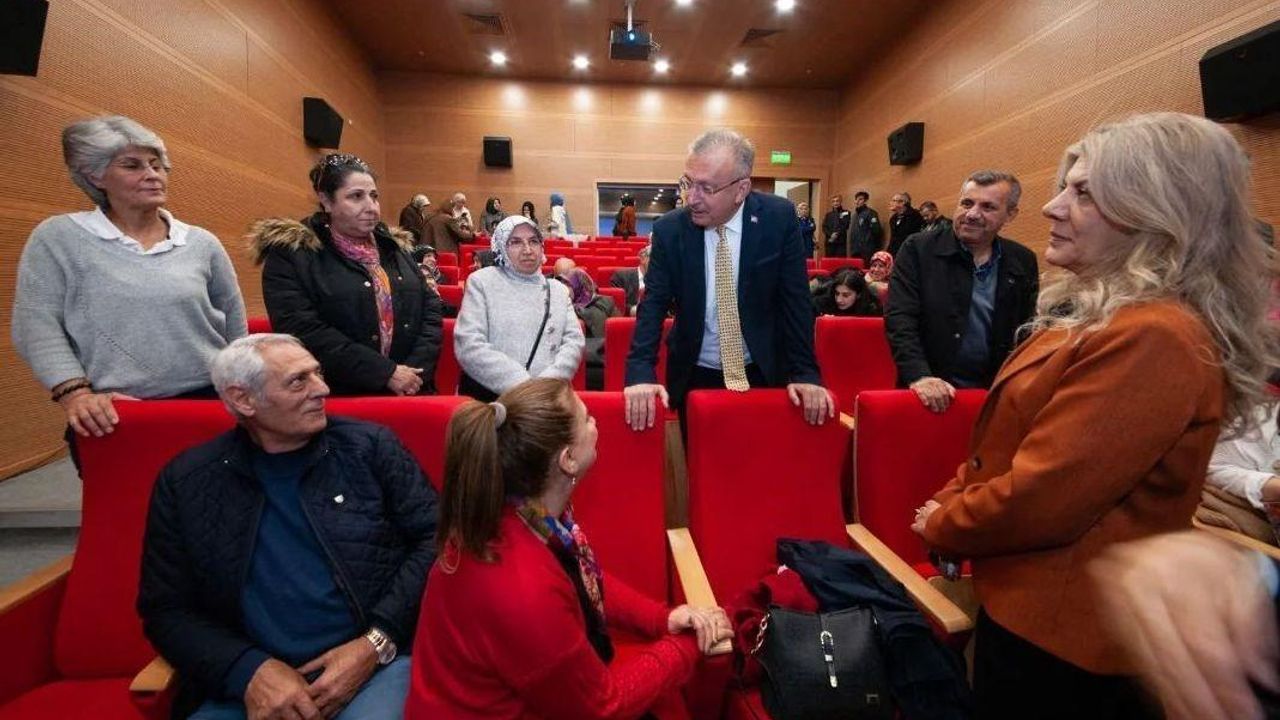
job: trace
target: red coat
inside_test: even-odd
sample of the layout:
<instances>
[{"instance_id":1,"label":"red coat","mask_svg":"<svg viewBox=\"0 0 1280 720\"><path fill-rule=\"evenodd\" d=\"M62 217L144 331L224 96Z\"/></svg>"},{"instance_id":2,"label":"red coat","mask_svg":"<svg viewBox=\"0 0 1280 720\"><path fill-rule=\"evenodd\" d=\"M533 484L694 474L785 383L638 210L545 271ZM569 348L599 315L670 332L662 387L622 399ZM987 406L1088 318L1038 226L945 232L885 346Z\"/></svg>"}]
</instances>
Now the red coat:
<instances>
[{"instance_id":1,"label":"red coat","mask_svg":"<svg viewBox=\"0 0 1280 720\"><path fill-rule=\"evenodd\" d=\"M457 556L457 569L447 573L438 561L430 572L413 650L413 676L404 716L409 720L461 718L509 719L637 718L649 711L661 717L679 717L685 713L676 691L690 679L700 655L691 634L667 634L668 609L605 574L605 612L609 626L653 641L633 649L621 650L610 665L603 664L588 642L583 614L572 582L545 544L510 510L504 516L495 545L496 562L486 563L467 555Z\"/></svg>"}]
</instances>

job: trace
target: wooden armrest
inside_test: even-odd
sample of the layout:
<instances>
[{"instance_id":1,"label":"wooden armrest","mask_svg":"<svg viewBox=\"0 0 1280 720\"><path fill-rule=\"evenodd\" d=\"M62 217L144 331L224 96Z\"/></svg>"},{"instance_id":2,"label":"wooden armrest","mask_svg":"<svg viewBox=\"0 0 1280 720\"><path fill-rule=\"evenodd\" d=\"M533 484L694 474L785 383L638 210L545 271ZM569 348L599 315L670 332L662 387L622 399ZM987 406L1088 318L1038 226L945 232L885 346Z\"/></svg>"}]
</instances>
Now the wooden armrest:
<instances>
[{"instance_id":1,"label":"wooden armrest","mask_svg":"<svg viewBox=\"0 0 1280 720\"><path fill-rule=\"evenodd\" d=\"M136 693L158 693L166 691L172 683L176 675L175 671L164 658L157 656L154 660L141 670L134 678L130 685L129 690Z\"/></svg>"},{"instance_id":2,"label":"wooden armrest","mask_svg":"<svg viewBox=\"0 0 1280 720\"><path fill-rule=\"evenodd\" d=\"M865 526L856 523L845 526L851 540L893 577L904 585L908 593L924 613L950 634L971 630L974 626L974 620L969 616L868 530Z\"/></svg>"},{"instance_id":3,"label":"wooden armrest","mask_svg":"<svg viewBox=\"0 0 1280 720\"><path fill-rule=\"evenodd\" d=\"M854 417L842 412L838 416L839 422L848 430L852 431L856 429L856 422Z\"/></svg>"},{"instance_id":4,"label":"wooden armrest","mask_svg":"<svg viewBox=\"0 0 1280 720\"><path fill-rule=\"evenodd\" d=\"M1206 524L1193 516L1192 523L1197 529L1208 532L1233 543L1262 553L1275 560L1280 561L1280 548L1259 541L1246 535L1228 529Z\"/></svg>"},{"instance_id":5,"label":"wooden armrest","mask_svg":"<svg viewBox=\"0 0 1280 720\"><path fill-rule=\"evenodd\" d=\"M668 540L677 572L686 601L692 606L702 608L719 607L717 603L694 543L688 529L682 528L667 529ZM732 651L731 641L723 641L715 646L709 654L714 655L726 654Z\"/></svg>"},{"instance_id":6,"label":"wooden armrest","mask_svg":"<svg viewBox=\"0 0 1280 720\"><path fill-rule=\"evenodd\" d=\"M71 567L73 555L69 554L61 559L24 577L13 583L0 589L0 614L4 614L14 607L39 594L51 586L66 577Z\"/></svg>"}]
</instances>

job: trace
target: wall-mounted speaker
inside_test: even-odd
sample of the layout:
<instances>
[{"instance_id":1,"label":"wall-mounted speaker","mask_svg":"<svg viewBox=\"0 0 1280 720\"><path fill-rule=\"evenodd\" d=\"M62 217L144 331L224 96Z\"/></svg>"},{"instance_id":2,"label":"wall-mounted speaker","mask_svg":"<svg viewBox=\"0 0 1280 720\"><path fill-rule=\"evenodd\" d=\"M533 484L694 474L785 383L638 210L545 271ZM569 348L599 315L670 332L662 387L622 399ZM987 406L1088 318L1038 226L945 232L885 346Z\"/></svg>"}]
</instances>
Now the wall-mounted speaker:
<instances>
[{"instance_id":1,"label":"wall-mounted speaker","mask_svg":"<svg viewBox=\"0 0 1280 720\"><path fill-rule=\"evenodd\" d=\"M923 146L924 124L920 122L910 122L888 134L889 161L891 165L911 165L921 161L923 154Z\"/></svg>"},{"instance_id":2,"label":"wall-mounted speaker","mask_svg":"<svg viewBox=\"0 0 1280 720\"><path fill-rule=\"evenodd\" d=\"M36 76L49 6L48 0L3 0L0 4L0 74L10 74Z\"/></svg>"},{"instance_id":3,"label":"wall-mounted speaker","mask_svg":"<svg viewBox=\"0 0 1280 720\"><path fill-rule=\"evenodd\" d=\"M510 137L490 136L485 136L483 140L483 159L486 167L496 167L509 168L513 167L512 148L512 141Z\"/></svg>"},{"instance_id":4,"label":"wall-mounted speaker","mask_svg":"<svg viewBox=\"0 0 1280 720\"><path fill-rule=\"evenodd\" d=\"M327 102L320 98L303 97L303 134L307 143L315 147L333 149L339 148L344 120Z\"/></svg>"},{"instance_id":5,"label":"wall-mounted speaker","mask_svg":"<svg viewBox=\"0 0 1280 720\"><path fill-rule=\"evenodd\" d=\"M1199 66L1203 104L1206 117L1220 121L1236 121L1280 110L1280 20L1206 51L1200 61Z\"/></svg>"}]
</instances>

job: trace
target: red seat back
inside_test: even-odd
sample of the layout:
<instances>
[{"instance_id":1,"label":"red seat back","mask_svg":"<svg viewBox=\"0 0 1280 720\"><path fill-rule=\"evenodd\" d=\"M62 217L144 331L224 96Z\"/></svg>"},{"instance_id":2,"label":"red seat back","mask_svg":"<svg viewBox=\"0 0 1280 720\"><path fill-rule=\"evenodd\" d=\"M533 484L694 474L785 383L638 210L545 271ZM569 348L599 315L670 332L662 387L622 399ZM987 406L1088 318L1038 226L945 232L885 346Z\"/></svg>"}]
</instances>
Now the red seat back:
<instances>
[{"instance_id":1,"label":"red seat back","mask_svg":"<svg viewBox=\"0 0 1280 720\"><path fill-rule=\"evenodd\" d=\"M462 300L464 293L464 286L455 284L441 284L436 286L438 293L443 301L457 308L461 307Z\"/></svg>"},{"instance_id":2,"label":"red seat back","mask_svg":"<svg viewBox=\"0 0 1280 720\"><path fill-rule=\"evenodd\" d=\"M927 562L927 553L919 537L909 529L913 513L950 480L967 456L972 430L987 394L985 390L961 390L948 410L940 415L926 409L911 390L864 391L856 402L855 465L854 499L857 519L906 561L913 565Z\"/></svg>"},{"instance_id":3,"label":"red seat back","mask_svg":"<svg viewBox=\"0 0 1280 720\"><path fill-rule=\"evenodd\" d=\"M454 267L458 266L458 257L456 253L444 251L445 252L437 252L437 265L440 267Z\"/></svg>"},{"instance_id":4,"label":"red seat back","mask_svg":"<svg viewBox=\"0 0 1280 720\"><path fill-rule=\"evenodd\" d=\"M776 540L781 536L825 541L846 544L841 496L841 480L849 455L850 433L842 424L831 419L818 427L807 424L800 408L792 405L785 390L753 390L743 394L726 391L693 391L687 400L689 526L718 601L727 603L776 567Z\"/></svg>"},{"instance_id":5,"label":"red seat back","mask_svg":"<svg viewBox=\"0 0 1280 720\"><path fill-rule=\"evenodd\" d=\"M604 358L604 390L609 391L620 391L624 388L626 359L629 353L635 326L635 317L606 318L605 329ZM664 321L658 352L658 361L656 369L657 381L665 385L667 356L667 348L666 340L672 326L673 320L669 318Z\"/></svg>"},{"instance_id":6,"label":"red seat back","mask_svg":"<svg viewBox=\"0 0 1280 720\"><path fill-rule=\"evenodd\" d=\"M247 331L249 334L270 333L273 331L269 317L265 316L252 316L247 319Z\"/></svg>"},{"instance_id":7,"label":"red seat back","mask_svg":"<svg viewBox=\"0 0 1280 720\"><path fill-rule=\"evenodd\" d=\"M612 299L619 315L625 316L628 311L625 290L607 285L598 285L597 290L600 295L608 297Z\"/></svg>"},{"instance_id":8,"label":"red seat back","mask_svg":"<svg viewBox=\"0 0 1280 720\"><path fill-rule=\"evenodd\" d=\"M440 265L438 268L441 274L442 278L439 284L450 285L456 285L460 282L461 272L457 266L452 266Z\"/></svg>"},{"instance_id":9,"label":"red seat back","mask_svg":"<svg viewBox=\"0 0 1280 720\"><path fill-rule=\"evenodd\" d=\"M437 362L435 381L437 393L444 395L456 395L461 373L454 349L454 330L456 323L456 319L446 317L443 321L441 350Z\"/></svg>"},{"instance_id":10,"label":"red seat back","mask_svg":"<svg viewBox=\"0 0 1280 720\"><path fill-rule=\"evenodd\" d=\"M807 270L808 278L811 280L816 277L829 277L831 273L829 270L818 268L811 268Z\"/></svg>"},{"instance_id":11,"label":"red seat back","mask_svg":"<svg viewBox=\"0 0 1280 720\"><path fill-rule=\"evenodd\" d=\"M829 270L833 272L840 269L851 267L860 270L865 270L862 258L828 257L820 260L818 267Z\"/></svg>"},{"instance_id":12,"label":"red seat back","mask_svg":"<svg viewBox=\"0 0 1280 720\"><path fill-rule=\"evenodd\" d=\"M390 428L417 460L424 473L438 492L442 489L445 455L447 425L454 411L469 398L456 395L412 397L347 397L330 399L326 404L328 415L353 417L384 425Z\"/></svg>"},{"instance_id":13,"label":"red seat back","mask_svg":"<svg viewBox=\"0 0 1280 720\"><path fill-rule=\"evenodd\" d=\"M864 390L890 390L896 387L896 370L885 334L883 318L820 316L815 322L815 352L824 383L841 400L840 411L851 414L857 395Z\"/></svg>"},{"instance_id":14,"label":"red seat back","mask_svg":"<svg viewBox=\"0 0 1280 720\"><path fill-rule=\"evenodd\" d=\"M574 507L602 567L634 588L659 601L668 602L668 557L666 549L664 506L664 433L660 424L640 432L633 431L624 423L624 401L621 393L579 392L595 420L598 433L597 460L591 470L581 479L574 492Z\"/></svg>"}]
</instances>

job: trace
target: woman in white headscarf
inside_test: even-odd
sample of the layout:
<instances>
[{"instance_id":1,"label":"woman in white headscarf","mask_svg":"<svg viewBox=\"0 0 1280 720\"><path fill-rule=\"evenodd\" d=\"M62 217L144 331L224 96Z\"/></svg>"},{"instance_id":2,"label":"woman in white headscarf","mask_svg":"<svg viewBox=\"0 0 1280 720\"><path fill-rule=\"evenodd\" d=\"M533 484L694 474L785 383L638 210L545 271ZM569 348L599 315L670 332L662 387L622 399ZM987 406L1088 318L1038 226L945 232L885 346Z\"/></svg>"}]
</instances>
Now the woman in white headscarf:
<instances>
[{"instance_id":1,"label":"woman in white headscarf","mask_svg":"<svg viewBox=\"0 0 1280 720\"><path fill-rule=\"evenodd\" d=\"M455 352L462 371L459 393L490 401L509 388L531 378L540 377L571 379L580 364L585 340L567 288L562 283L550 281L540 273L544 258L542 234L534 223L522 216L510 216L498 224L490 244L497 258L497 266L484 268L469 275L454 334Z\"/></svg>"}]
</instances>

